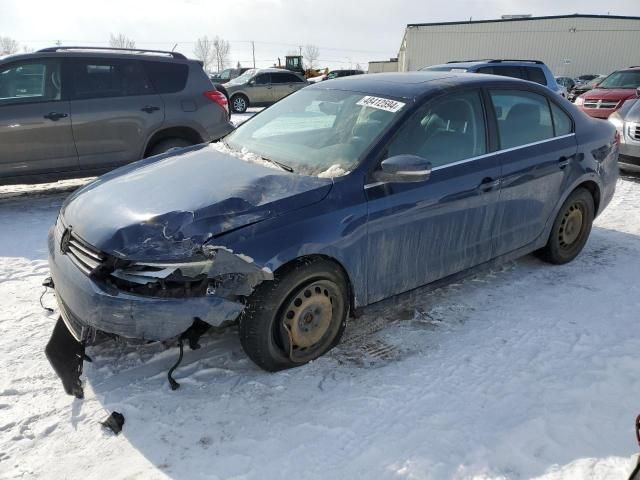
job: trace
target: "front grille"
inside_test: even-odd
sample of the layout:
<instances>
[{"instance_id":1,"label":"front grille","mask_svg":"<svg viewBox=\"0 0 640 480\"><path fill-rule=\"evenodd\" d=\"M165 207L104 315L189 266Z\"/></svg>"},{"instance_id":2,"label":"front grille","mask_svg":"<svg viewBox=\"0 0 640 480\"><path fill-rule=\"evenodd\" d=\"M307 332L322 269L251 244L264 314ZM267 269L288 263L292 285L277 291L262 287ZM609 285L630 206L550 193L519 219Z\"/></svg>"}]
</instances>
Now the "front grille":
<instances>
[{"instance_id":1,"label":"front grille","mask_svg":"<svg viewBox=\"0 0 640 480\"><path fill-rule=\"evenodd\" d=\"M636 140L640 141L640 124L636 124L634 129L634 125L629 126L629 132L631 137Z\"/></svg>"},{"instance_id":2,"label":"front grille","mask_svg":"<svg viewBox=\"0 0 640 480\"><path fill-rule=\"evenodd\" d=\"M79 238L72 231L69 240L67 254L74 263L79 268L88 275L102 265L105 259L104 255L99 251Z\"/></svg>"},{"instance_id":3,"label":"front grille","mask_svg":"<svg viewBox=\"0 0 640 480\"><path fill-rule=\"evenodd\" d=\"M85 323L81 320L72 312L58 294L56 297L62 318L71 334L80 342L83 342L87 344L91 344L95 343L96 337L96 330Z\"/></svg>"},{"instance_id":4,"label":"front grille","mask_svg":"<svg viewBox=\"0 0 640 480\"><path fill-rule=\"evenodd\" d=\"M102 266L106 259L105 255L97 249L80 238L71 229L67 229L59 218L56 227L57 233L56 240L61 251L68 256L71 261L85 274L89 275L97 269ZM68 234L68 240L64 238Z\"/></svg>"},{"instance_id":5,"label":"front grille","mask_svg":"<svg viewBox=\"0 0 640 480\"><path fill-rule=\"evenodd\" d=\"M613 109L617 107L619 101L599 100L585 100L584 105L585 108L604 109Z\"/></svg>"}]
</instances>

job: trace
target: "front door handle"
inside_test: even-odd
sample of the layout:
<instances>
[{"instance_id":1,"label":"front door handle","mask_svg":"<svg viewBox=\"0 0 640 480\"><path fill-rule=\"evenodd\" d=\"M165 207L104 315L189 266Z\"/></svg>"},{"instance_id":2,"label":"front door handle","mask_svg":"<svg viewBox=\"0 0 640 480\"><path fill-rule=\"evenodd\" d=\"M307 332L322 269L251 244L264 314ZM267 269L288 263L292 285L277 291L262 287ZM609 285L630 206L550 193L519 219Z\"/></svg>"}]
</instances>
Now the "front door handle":
<instances>
[{"instance_id":1,"label":"front door handle","mask_svg":"<svg viewBox=\"0 0 640 480\"><path fill-rule=\"evenodd\" d=\"M161 109L157 106L148 105L141 108L141 110L146 112L150 114Z\"/></svg>"},{"instance_id":2,"label":"front door handle","mask_svg":"<svg viewBox=\"0 0 640 480\"><path fill-rule=\"evenodd\" d=\"M68 114L60 112L51 112L43 116L46 119L50 119L48 120L56 121L62 118L64 118L68 117Z\"/></svg>"},{"instance_id":3,"label":"front door handle","mask_svg":"<svg viewBox=\"0 0 640 480\"><path fill-rule=\"evenodd\" d=\"M500 179L494 179L489 177L485 177L482 181L478 188L480 191L487 192L492 190L496 188L500 185L501 181Z\"/></svg>"}]
</instances>

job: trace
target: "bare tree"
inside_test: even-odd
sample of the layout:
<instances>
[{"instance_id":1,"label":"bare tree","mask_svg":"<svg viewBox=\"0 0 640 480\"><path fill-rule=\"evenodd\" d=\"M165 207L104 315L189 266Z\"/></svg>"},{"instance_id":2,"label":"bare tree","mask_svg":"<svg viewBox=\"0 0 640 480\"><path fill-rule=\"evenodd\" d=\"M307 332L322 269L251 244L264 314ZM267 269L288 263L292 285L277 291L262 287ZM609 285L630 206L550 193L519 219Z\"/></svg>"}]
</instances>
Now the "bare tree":
<instances>
[{"instance_id":1,"label":"bare tree","mask_svg":"<svg viewBox=\"0 0 640 480\"><path fill-rule=\"evenodd\" d=\"M19 43L13 39L9 37L0 36L0 55L10 55L18 52L19 48Z\"/></svg>"},{"instance_id":2,"label":"bare tree","mask_svg":"<svg viewBox=\"0 0 640 480\"><path fill-rule=\"evenodd\" d=\"M223 70L229 64L230 46L229 42L223 39L218 36L217 35L213 41L213 46L215 57L216 64L219 71Z\"/></svg>"},{"instance_id":3,"label":"bare tree","mask_svg":"<svg viewBox=\"0 0 640 480\"><path fill-rule=\"evenodd\" d=\"M195 45L194 49L194 53L197 59L203 62L203 67L205 71L209 71L210 67L215 60L215 53L213 43L207 36L203 36L198 38Z\"/></svg>"},{"instance_id":4,"label":"bare tree","mask_svg":"<svg viewBox=\"0 0 640 480\"><path fill-rule=\"evenodd\" d=\"M109 46L113 48L127 48L131 49L135 48L135 41L127 37L124 34L120 33L116 35L110 34Z\"/></svg>"},{"instance_id":5,"label":"bare tree","mask_svg":"<svg viewBox=\"0 0 640 480\"><path fill-rule=\"evenodd\" d=\"M306 64L306 69L316 69L316 64L319 58L319 49L316 45L308 44L304 48L304 57Z\"/></svg>"}]
</instances>

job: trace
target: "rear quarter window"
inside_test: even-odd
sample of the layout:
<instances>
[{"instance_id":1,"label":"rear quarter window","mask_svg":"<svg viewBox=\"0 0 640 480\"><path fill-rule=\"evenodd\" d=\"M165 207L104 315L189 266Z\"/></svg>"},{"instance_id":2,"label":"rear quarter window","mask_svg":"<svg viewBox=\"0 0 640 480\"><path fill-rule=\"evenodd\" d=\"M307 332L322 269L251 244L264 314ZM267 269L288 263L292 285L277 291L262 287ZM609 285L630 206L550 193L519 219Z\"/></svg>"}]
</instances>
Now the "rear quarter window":
<instances>
[{"instance_id":1,"label":"rear quarter window","mask_svg":"<svg viewBox=\"0 0 640 480\"><path fill-rule=\"evenodd\" d=\"M538 67L524 67L527 73L528 79L533 82L543 85L547 85L546 77L542 69Z\"/></svg>"},{"instance_id":2,"label":"rear quarter window","mask_svg":"<svg viewBox=\"0 0 640 480\"><path fill-rule=\"evenodd\" d=\"M176 93L181 91L185 88L188 76L188 66L185 64L165 62L144 61L144 66L148 76L153 84L157 93L163 94Z\"/></svg>"}]
</instances>

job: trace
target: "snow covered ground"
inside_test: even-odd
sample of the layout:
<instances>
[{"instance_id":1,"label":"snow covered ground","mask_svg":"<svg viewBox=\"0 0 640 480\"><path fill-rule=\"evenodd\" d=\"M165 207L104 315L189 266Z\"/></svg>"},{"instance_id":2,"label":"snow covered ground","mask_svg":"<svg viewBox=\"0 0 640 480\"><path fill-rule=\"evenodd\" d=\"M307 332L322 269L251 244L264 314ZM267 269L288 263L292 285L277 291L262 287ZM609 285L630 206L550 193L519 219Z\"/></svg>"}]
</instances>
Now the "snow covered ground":
<instances>
[{"instance_id":1,"label":"snow covered ground","mask_svg":"<svg viewBox=\"0 0 640 480\"><path fill-rule=\"evenodd\" d=\"M165 374L178 355L175 347L153 344L135 348L111 343L90 349L94 364L85 364L86 400L79 401L65 395L43 353L57 314L48 314L38 305L42 280L47 274L45 237L64 198L84 181L70 181L38 186L0 187L0 478L130 478L251 479L288 478L365 479L468 478L621 479L630 471L635 451L633 419L640 410L640 337L638 333L640 250L640 179L621 179L613 202L598 220L583 255L569 265L554 268L530 256L439 289L424 289L375 306L349 325L343 343L324 358L298 369L272 374L259 370L242 353L235 330L204 336L201 350L187 352L176 375L183 388L171 392ZM116 437L98 424L114 409L127 417L123 433ZM44 304L55 306L53 296L46 294Z\"/></svg>"}]
</instances>

